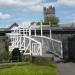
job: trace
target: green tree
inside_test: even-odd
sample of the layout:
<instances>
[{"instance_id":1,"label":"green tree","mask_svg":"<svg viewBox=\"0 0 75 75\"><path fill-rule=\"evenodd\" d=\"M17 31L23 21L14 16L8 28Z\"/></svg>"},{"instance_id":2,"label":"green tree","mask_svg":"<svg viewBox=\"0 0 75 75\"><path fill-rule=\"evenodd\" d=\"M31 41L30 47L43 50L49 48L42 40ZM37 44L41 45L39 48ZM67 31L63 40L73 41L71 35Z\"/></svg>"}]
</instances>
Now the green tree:
<instances>
[{"instance_id":1,"label":"green tree","mask_svg":"<svg viewBox=\"0 0 75 75\"><path fill-rule=\"evenodd\" d=\"M31 22L31 25L37 24L35 25L40 25L40 22Z\"/></svg>"},{"instance_id":2,"label":"green tree","mask_svg":"<svg viewBox=\"0 0 75 75\"><path fill-rule=\"evenodd\" d=\"M50 25L52 26L60 26L58 25L59 21L59 18L55 16L51 17L48 17L45 19L43 24L46 25L52 24Z\"/></svg>"},{"instance_id":3,"label":"green tree","mask_svg":"<svg viewBox=\"0 0 75 75\"><path fill-rule=\"evenodd\" d=\"M31 25L34 25L35 23L36 22L31 22Z\"/></svg>"}]
</instances>

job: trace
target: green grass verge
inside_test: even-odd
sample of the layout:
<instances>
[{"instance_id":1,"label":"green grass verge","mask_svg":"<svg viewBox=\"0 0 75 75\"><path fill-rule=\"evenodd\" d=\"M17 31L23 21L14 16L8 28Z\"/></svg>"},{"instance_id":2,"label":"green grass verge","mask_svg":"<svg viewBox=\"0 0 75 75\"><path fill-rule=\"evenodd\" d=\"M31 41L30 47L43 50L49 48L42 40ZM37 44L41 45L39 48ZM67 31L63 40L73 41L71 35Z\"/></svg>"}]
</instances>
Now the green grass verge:
<instances>
[{"instance_id":1,"label":"green grass verge","mask_svg":"<svg viewBox=\"0 0 75 75\"><path fill-rule=\"evenodd\" d=\"M57 73L56 68L54 64L50 64L49 66L42 66L36 65L29 63L25 63L27 64L17 64L13 66L6 68L1 68L0 71L0 75L57 75Z\"/></svg>"}]
</instances>

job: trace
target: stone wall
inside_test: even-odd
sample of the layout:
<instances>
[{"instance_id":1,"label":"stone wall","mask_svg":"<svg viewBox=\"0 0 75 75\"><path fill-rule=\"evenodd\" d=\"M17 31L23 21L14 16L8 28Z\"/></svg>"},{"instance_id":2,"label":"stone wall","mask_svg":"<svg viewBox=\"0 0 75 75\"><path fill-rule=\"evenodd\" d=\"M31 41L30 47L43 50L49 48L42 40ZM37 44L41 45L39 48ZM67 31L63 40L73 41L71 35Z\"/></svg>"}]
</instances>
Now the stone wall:
<instances>
[{"instance_id":1,"label":"stone wall","mask_svg":"<svg viewBox=\"0 0 75 75\"><path fill-rule=\"evenodd\" d=\"M8 56L6 52L7 51L9 51L5 49L7 49L7 44L6 43L7 37L5 36L0 36L0 62L6 62L7 56Z\"/></svg>"},{"instance_id":2,"label":"stone wall","mask_svg":"<svg viewBox=\"0 0 75 75\"><path fill-rule=\"evenodd\" d=\"M49 65L49 64L54 62L54 59L50 58L51 57L46 57L36 56L32 56L32 63L33 63L37 65Z\"/></svg>"},{"instance_id":3,"label":"stone wall","mask_svg":"<svg viewBox=\"0 0 75 75\"><path fill-rule=\"evenodd\" d=\"M3 36L0 36L0 51L5 51L5 38L7 37Z\"/></svg>"}]
</instances>

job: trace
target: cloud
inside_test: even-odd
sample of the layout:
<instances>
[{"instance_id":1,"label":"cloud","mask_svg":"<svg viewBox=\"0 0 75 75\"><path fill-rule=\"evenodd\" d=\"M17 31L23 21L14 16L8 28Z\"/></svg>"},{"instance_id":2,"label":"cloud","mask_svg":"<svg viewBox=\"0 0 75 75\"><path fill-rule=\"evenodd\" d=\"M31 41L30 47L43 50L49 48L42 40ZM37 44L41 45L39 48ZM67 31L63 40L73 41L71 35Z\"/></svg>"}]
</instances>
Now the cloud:
<instances>
[{"instance_id":1,"label":"cloud","mask_svg":"<svg viewBox=\"0 0 75 75\"><path fill-rule=\"evenodd\" d=\"M46 3L46 0L0 0L0 6L4 7L15 8L19 8L24 10L25 11L29 11L27 10L31 11L29 10L34 11L42 11L42 8L45 6L47 6L51 4L52 3Z\"/></svg>"},{"instance_id":2,"label":"cloud","mask_svg":"<svg viewBox=\"0 0 75 75\"><path fill-rule=\"evenodd\" d=\"M0 5L3 6L5 6L16 7L20 7L31 6L39 3L43 0L0 0Z\"/></svg>"},{"instance_id":3,"label":"cloud","mask_svg":"<svg viewBox=\"0 0 75 75\"><path fill-rule=\"evenodd\" d=\"M58 0L57 3L63 6L75 7L75 0Z\"/></svg>"},{"instance_id":4,"label":"cloud","mask_svg":"<svg viewBox=\"0 0 75 75\"><path fill-rule=\"evenodd\" d=\"M3 19L1 20L6 19L10 19L12 17L8 14L5 14L1 12L0 13L0 19Z\"/></svg>"},{"instance_id":5,"label":"cloud","mask_svg":"<svg viewBox=\"0 0 75 75\"><path fill-rule=\"evenodd\" d=\"M54 6L67 6L74 7L75 5L75 0L58 0L54 2L45 2L48 0L0 0L0 6L5 7L15 8L19 8L25 11L29 11L27 10L32 11L42 11L42 8L45 6L53 5Z\"/></svg>"},{"instance_id":6,"label":"cloud","mask_svg":"<svg viewBox=\"0 0 75 75\"><path fill-rule=\"evenodd\" d=\"M44 3L45 7L46 6L52 5L58 7L62 6L67 7L74 7L75 9L75 0L56 0L58 1L48 3Z\"/></svg>"}]
</instances>

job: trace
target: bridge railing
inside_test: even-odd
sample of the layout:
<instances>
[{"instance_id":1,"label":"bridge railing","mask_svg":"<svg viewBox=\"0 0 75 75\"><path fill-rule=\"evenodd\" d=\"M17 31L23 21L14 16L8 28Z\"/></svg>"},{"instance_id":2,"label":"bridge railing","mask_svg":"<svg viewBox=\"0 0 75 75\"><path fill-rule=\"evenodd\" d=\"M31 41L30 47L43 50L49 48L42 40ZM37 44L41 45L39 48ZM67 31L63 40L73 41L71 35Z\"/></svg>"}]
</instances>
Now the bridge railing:
<instances>
[{"instance_id":1,"label":"bridge railing","mask_svg":"<svg viewBox=\"0 0 75 75\"><path fill-rule=\"evenodd\" d=\"M11 39L13 39L11 42L11 46L8 47L11 49L13 49L9 51L12 51L14 48L19 48L19 50L24 51L24 54L30 53L30 55L35 56L41 56L42 54L42 48L40 47L42 47L41 43L34 39L28 36L24 35L19 35L18 33L17 37L15 33L14 36L12 33L11 37L12 35Z\"/></svg>"},{"instance_id":2,"label":"bridge railing","mask_svg":"<svg viewBox=\"0 0 75 75\"><path fill-rule=\"evenodd\" d=\"M41 42L42 46L42 50L46 50L47 51L52 53L57 56L61 58L63 58L63 52L62 45L62 41L57 40L55 39L44 36L35 36L37 37L33 36L31 37L34 38L40 42ZM43 52L44 51L42 51L42 52Z\"/></svg>"}]
</instances>

